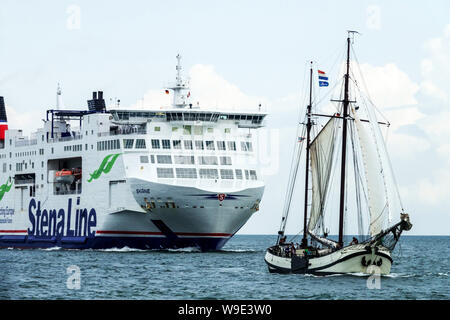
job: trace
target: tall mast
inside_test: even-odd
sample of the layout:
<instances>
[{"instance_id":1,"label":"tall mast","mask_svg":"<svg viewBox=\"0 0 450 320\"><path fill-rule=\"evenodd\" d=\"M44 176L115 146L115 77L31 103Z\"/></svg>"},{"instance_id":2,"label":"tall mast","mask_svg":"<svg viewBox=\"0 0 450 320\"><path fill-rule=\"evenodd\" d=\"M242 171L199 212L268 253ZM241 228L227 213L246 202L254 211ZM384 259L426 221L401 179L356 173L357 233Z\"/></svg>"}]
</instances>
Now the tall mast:
<instances>
[{"instance_id":1,"label":"tall mast","mask_svg":"<svg viewBox=\"0 0 450 320\"><path fill-rule=\"evenodd\" d=\"M62 106L61 89L60 85L58 82L56 97L56 109L59 110Z\"/></svg>"},{"instance_id":2,"label":"tall mast","mask_svg":"<svg viewBox=\"0 0 450 320\"><path fill-rule=\"evenodd\" d=\"M340 198L339 224L339 238L338 242L341 247L343 246L343 225L344 219L345 203L346 165L347 134L347 119L348 115L349 95L349 78L350 56L350 33L353 31L349 31L349 34L347 40L347 67L345 77L345 88L343 104L343 128L342 147L341 170Z\"/></svg>"},{"instance_id":3,"label":"tall mast","mask_svg":"<svg viewBox=\"0 0 450 320\"><path fill-rule=\"evenodd\" d=\"M173 91L173 106L177 107L178 108L183 108L187 106L187 98L189 98L189 94L186 95L185 92L189 89L188 84L187 82L182 79L181 72L182 67L181 64L181 55L179 54L175 57L177 58L177 62L176 71L177 71L175 83L171 86L166 89L172 89Z\"/></svg>"},{"instance_id":4,"label":"tall mast","mask_svg":"<svg viewBox=\"0 0 450 320\"><path fill-rule=\"evenodd\" d=\"M310 76L310 95L309 104L307 108L307 126L306 149L306 155L305 178L305 188L304 211L304 225L302 243L302 247L305 248L307 247L307 217L308 195L308 190L309 168L309 164L310 142L310 133L312 125L311 120L312 98L312 82L313 72L312 63L311 61Z\"/></svg>"}]
</instances>

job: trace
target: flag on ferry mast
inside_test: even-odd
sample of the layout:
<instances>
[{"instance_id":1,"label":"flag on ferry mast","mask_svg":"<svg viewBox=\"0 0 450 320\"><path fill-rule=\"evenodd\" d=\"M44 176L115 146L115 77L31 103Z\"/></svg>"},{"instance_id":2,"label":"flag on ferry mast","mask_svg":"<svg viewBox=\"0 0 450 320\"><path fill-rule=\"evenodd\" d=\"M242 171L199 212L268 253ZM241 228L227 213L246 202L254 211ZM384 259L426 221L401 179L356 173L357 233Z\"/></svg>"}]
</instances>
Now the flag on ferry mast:
<instances>
[{"instance_id":1,"label":"flag on ferry mast","mask_svg":"<svg viewBox=\"0 0 450 320\"><path fill-rule=\"evenodd\" d=\"M328 77L324 71L318 70L319 86L320 87L327 87L329 85L328 78Z\"/></svg>"}]
</instances>

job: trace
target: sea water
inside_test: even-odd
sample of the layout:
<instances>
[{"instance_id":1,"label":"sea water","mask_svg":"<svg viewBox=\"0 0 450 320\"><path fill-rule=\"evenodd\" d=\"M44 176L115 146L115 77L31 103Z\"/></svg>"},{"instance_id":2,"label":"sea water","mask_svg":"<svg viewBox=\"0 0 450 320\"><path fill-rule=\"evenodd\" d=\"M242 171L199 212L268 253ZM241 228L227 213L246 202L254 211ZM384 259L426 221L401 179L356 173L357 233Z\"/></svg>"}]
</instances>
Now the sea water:
<instances>
[{"instance_id":1,"label":"sea water","mask_svg":"<svg viewBox=\"0 0 450 320\"><path fill-rule=\"evenodd\" d=\"M392 255L394 260L390 275L375 279L360 275L349 275L319 276L291 274L270 274L264 261L265 249L274 244L277 236L259 235L236 235L218 252L201 252L194 248L167 250L139 250L127 248L100 250L66 250L58 248L25 250L15 249L0 249L0 299L209 299L404 299L450 299L449 263L450 259L450 236L403 236Z\"/></svg>"}]
</instances>

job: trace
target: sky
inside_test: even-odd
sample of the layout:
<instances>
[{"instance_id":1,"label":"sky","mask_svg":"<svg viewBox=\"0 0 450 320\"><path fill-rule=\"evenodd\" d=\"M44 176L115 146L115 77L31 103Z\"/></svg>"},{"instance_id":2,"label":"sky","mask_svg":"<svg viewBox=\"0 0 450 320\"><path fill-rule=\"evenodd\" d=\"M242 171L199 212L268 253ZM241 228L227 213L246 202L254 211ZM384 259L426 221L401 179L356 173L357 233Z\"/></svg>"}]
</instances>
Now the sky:
<instances>
[{"instance_id":1,"label":"sky","mask_svg":"<svg viewBox=\"0 0 450 320\"><path fill-rule=\"evenodd\" d=\"M54 107L57 82L62 86L64 106L69 109L85 108L92 91L103 90L108 104L119 98L121 107L145 108L169 103L162 90L175 76L176 54L182 54L183 74L190 79L192 98L203 107L240 110L255 110L260 103L268 115L265 128L259 133L263 176L266 186L260 209L238 233L245 234L275 234L279 228L298 120L306 105L306 79L309 61L329 73L332 84L338 81L337 71L342 64L348 30L358 30L361 34L355 37L353 46L371 98L390 123L387 145L405 209L409 213L414 226L409 235L450 235L450 102L450 3L446 1L277 1L60 1L19 1L0 0L0 95L5 97L10 128L23 128L27 133L41 126L46 110ZM297 233L301 228L303 194L296 190L287 233ZM316 88L315 99L325 94ZM328 104L322 101L325 110Z\"/></svg>"}]
</instances>

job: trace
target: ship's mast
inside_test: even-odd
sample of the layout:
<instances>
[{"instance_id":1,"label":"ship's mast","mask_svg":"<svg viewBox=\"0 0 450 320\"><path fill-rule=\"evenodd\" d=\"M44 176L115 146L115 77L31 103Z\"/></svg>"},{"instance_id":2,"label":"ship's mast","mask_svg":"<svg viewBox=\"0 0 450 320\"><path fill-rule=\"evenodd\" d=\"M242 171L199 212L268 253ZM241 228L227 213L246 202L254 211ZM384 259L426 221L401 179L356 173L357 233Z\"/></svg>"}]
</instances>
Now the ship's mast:
<instances>
[{"instance_id":1,"label":"ship's mast","mask_svg":"<svg viewBox=\"0 0 450 320\"><path fill-rule=\"evenodd\" d=\"M56 97L56 110L59 110L62 106L62 105L61 88L59 83L58 82Z\"/></svg>"},{"instance_id":2,"label":"ship's mast","mask_svg":"<svg viewBox=\"0 0 450 320\"><path fill-rule=\"evenodd\" d=\"M312 98L312 82L313 72L312 63L311 61L310 76L310 87L309 104L307 107L307 124L306 149L305 184L305 188L304 211L304 223L302 243L302 247L305 248L307 247L307 213L308 201L309 167L310 140L310 133L312 125L311 120Z\"/></svg>"},{"instance_id":3,"label":"ship's mast","mask_svg":"<svg viewBox=\"0 0 450 320\"><path fill-rule=\"evenodd\" d=\"M345 196L346 174L346 160L347 138L347 123L349 100L349 78L350 56L350 33L354 33L354 31L349 31L347 42L347 63L344 86L343 114L343 126L342 147L341 170L340 197L339 224L339 237L338 242L341 247L343 246L343 227L345 207Z\"/></svg>"},{"instance_id":4,"label":"ship's mast","mask_svg":"<svg viewBox=\"0 0 450 320\"><path fill-rule=\"evenodd\" d=\"M186 81L183 81L181 74L181 55L179 54L175 57L177 58L177 62L176 71L177 71L175 84L173 86L166 88L173 90L173 105L178 108L183 108L187 106L187 98L189 98L189 93L187 96L185 93L189 88Z\"/></svg>"}]
</instances>

